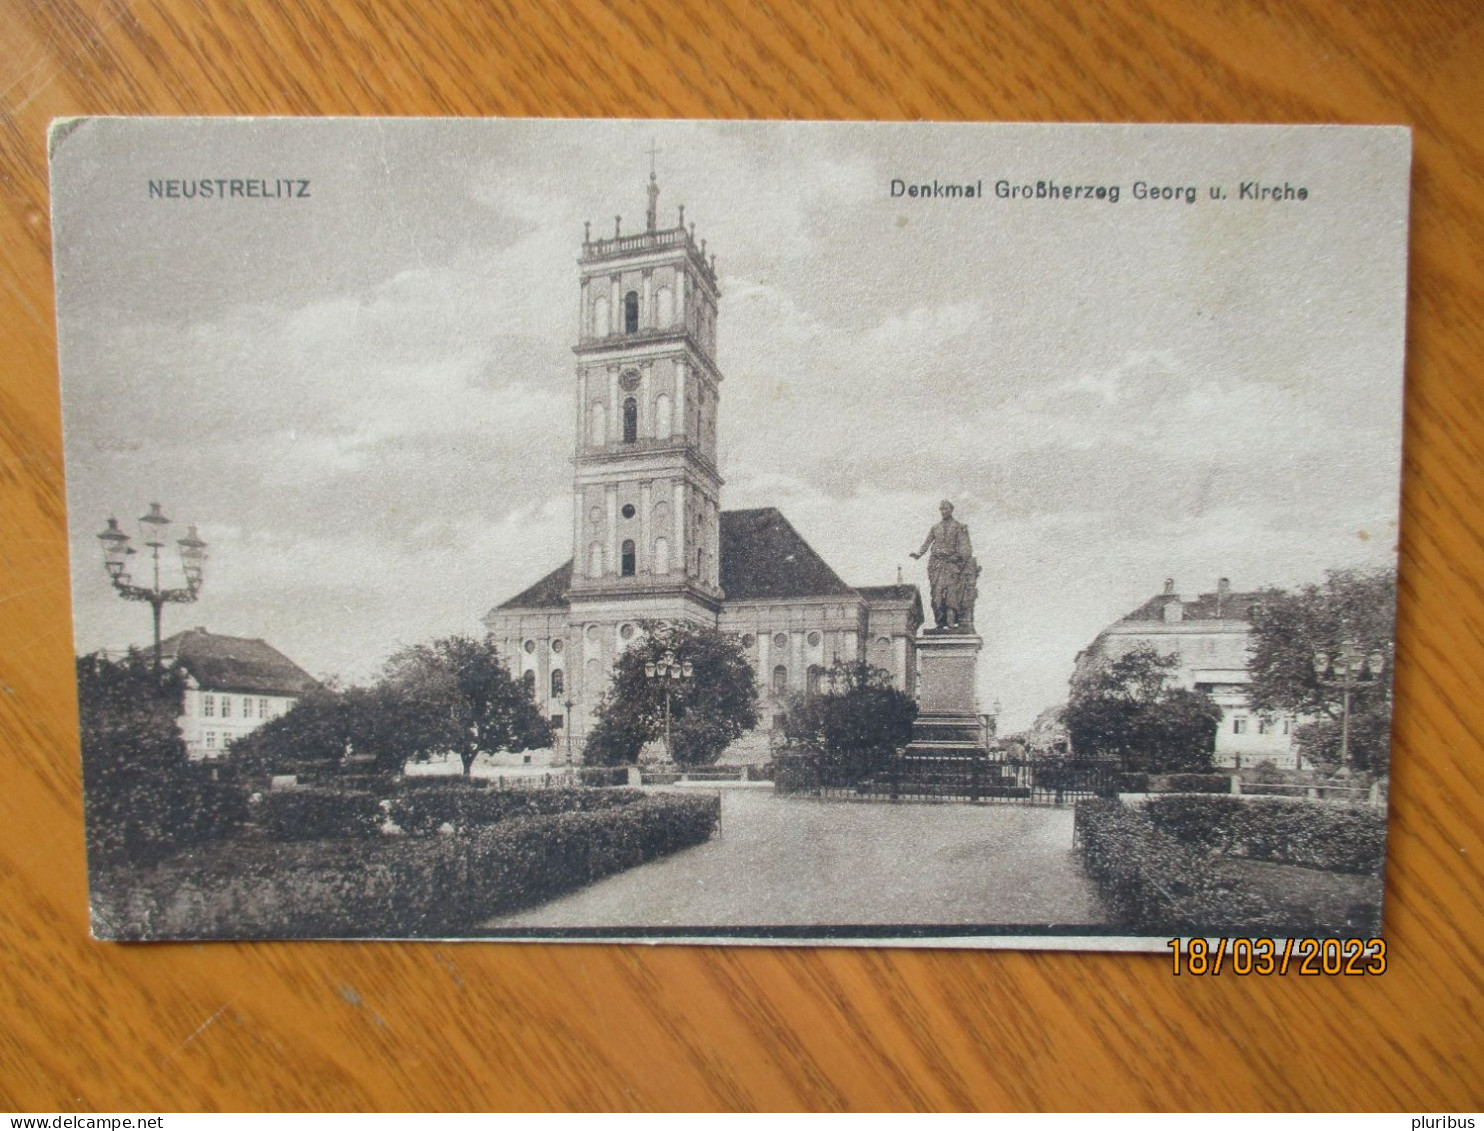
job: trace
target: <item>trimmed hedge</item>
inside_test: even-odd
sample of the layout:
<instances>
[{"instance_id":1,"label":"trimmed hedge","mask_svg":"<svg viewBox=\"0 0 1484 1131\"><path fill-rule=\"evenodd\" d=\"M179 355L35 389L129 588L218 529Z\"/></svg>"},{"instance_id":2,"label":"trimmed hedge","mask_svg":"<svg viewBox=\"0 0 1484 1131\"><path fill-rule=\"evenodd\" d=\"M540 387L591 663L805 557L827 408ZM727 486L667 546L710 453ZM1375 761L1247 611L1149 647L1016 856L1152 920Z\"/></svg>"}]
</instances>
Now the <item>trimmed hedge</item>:
<instances>
[{"instance_id":1,"label":"trimmed hedge","mask_svg":"<svg viewBox=\"0 0 1484 1131\"><path fill-rule=\"evenodd\" d=\"M577 768L578 781L584 786L593 787L623 787L629 785L629 771L627 766L583 766Z\"/></svg>"},{"instance_id":2,"label":"trimmed hedge","mask_svg":"<svg viewBox=\"0 0 1484 1131\"><path fill-rule=\"evenodd\" d=\"M146 864L198 845L221 841L237 834L249 817L247 790L228 768L192 763L162 771L152 767L123 767L95 785L91 782L85 797L86 833L90 862L98 864L123 863Z\"/></svg>"},{"instance_id":3,"label":"trimmed hedge","mask_svg":"<svg viewBox=\"0 0 1484 1131\"><path fill-rule=\"evenodd\" d=\"M99 873L94 891L94 934L106 939L344 937L440 937L468 933L490 917L538 904L598 879L707 840L719 821L720 803L716 796L645 795L607 809L513 817L457 837L385 838L376 841L287 844L237 842L145 870L123 869Z\"/></svg>"},{"instance_id":4,"label":"trimmed hedge","mask_svg":"<svg viewBox=\"0 0 1484 1131\"><path fill-rule=\"evenodd\" d=\"M413 836L434 834L445 822L460 831L517 817L545 815L567 812L593 812L633 803L645 795L637 790L542 789L538 790L471 790L455 788L443 790L420 790L391 800L390 817L406 833Z\"/></svg>"},{"instance_id":5,"label":"trimmed hedge","mask_svg":"<svg viewBox=\"0 0 1484 1131\"><path fill-rule=\"evenodd\" d=\"M1222 774L1175 773L1155 776L1152 783L1154 792L1227 794L1231 793L1231 776Z\"/></svg>"},{"instance_id":6,"label":"trimmed hedge","mask_svg":"<svg viewBox=\"0 0 1484 1131\"><path fill-rule=\"evenodd\" d=\"M395 782L397 790L402 792L419 791L427 789L486 789L491 787L492 783L490 779L450 775L434 774L430 775L404 776Z\"/></svg>"},{"instance_id":7,"label":"trimmed hedge","mask_svg":"<svg viewBox=\"0 0 1484 1131\"><path fill-rule=\"evenodd\" d=\"M420 785L404 792L352 790L323 787L266 793L256 806L256 824L267 838L280 841L355 839L379 835L387 817L408 836L434 835L445 822L458 830L502 821L512 817L542 815L573 811L594 811L632 802L643 795L637 790L541 789L498 790L460 780L443 782L438 789Z\"/></svg>"},{"instance_id":8,"label":"trimmed hedge","mask_svg":"<svg viewBox=\"0 0 1484 1131\"><path fill-rule=\"evenodd\" d=\"M1324 934L1379 921L1380 871L1384 852L1385 818L1378 813L1291 802L1184 796L1151 799L1138 807L1104 800L1078 802L1075 830L1085 870L1094 879L1117 921L1131 929L1151 935L1202 934ZM1338 914L1299 904L1287 887L1297 882L1306 890L1315 883L1329 897L1355 891L1354 874L1375 878L1374 892L1362 890L1352 906ZM1304 868L1306 880L1294 873L1248 873L1234 864L1237 858Z\"/></svg>"},{"instance_id":9,"label":"trimmed hedge","mask_svg":"<svg viewBox=\"0 0 1484 1131\"><path fill-rule=\"evenodd\" d=\"M1153 827L1187 845L1209 851L1324 870L1368 875L1380 873L1384 863L1386 835L1385 812L1290 801L1187 796L1150 799L1143 809Z\"/></svg>"},{"instance_id":10,"label":"trimmed hedge","mask_svg":"<svg viewBox=\"0 0 1484 1131\"><path fill-rule=\"evenodd\" d=\"M353 839L377 836L385 815L381 807L382 796L375 792L326 788L311 788L266 793L255 805L254 819L260 831L270 839L280 841Z\"/></svg>"},{"instance_id":11,"label":"trimmed hedge","mask_svg":"<svg viewBox=\"0 0 1484 1131\"><path fill-rule=\"evenodd\" d=\"M1210 933L1259 920L1264 909L1260 899L1240 891L1220 876L1207 855L1154 828L1142 811L1114 800L1079 801L1076 808L1076 830L1084 868L1098 886L1118 922L1132 929L1154 935L1181 935Z\"/></svg>"}]
</instances>

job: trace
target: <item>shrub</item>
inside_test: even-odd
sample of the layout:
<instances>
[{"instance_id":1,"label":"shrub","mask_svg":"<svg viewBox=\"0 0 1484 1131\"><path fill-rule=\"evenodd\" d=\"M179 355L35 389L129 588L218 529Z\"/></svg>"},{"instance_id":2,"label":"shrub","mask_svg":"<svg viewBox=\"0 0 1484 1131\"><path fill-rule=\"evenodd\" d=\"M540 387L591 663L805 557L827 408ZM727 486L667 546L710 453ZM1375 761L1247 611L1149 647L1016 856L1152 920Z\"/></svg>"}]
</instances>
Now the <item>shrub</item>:
<instances>
[{"instance_id":1,"label":"shrub","mask_svg":"<svg viewBox=\"0 0 1484 1131\"><path fill-rule=\"evenodd\" d=\"M714 796L646 795L606 809L515 817L457 837L393 838L357 843L264 846L241 843L148 869L98 872L94 895L95 933L99 938L436 937L468 932L492 916L537 904L602 877L709 839L719 818L719 800Z\"/></svg>"},{"instance_id":2,"label":"shrub","mask_svg":"<svg viewBox=\"0 0 1484 1131\"><path fill-rule=\"evenodd\" d=\"M783 724L789 751L813 759L822 785L839 786L852 784L883 768L909 742L918 707L912 698L896 688L889 673L862 662L847 664L837 660L825 675L822 689L811 695L797 696L791 701Z\"/></svg>"},{"instance_id":3,"label":"shrub","mask_svg":"<svg viewBox=\"0 0 1484 1131\"><path fill-rule=\"evenodd\" d=\"M1143 772L1126 772L1119 775L1118 787L1120 792L1131 793L1149 793L1151 786L1151 775Z\"/></svg>"},{"instance_id":4,"label":"shrub","mask_svg":"<svg viewBox=\"0 0 1484 1131\"><path fill-rule=\"evenodd\" d=\"M128 861L139 864L155 861L187 847L220 839L234 833L246 817L246 793L229 766L189 762L178 728L183 680L177 671L156 672L150 660L133 651L119 662L100 656L79 657L76 663L87 845L93 864Z\"/></svg>"},{"instance_id":5,"label":"shrub","mask_svg":"<svg viewBox=\"0 0 1484 1131\"><path fill-rule=\"evenodd\" d=\"M382 798L376 792L322 788L314 788L267 793L258 804L255 816L257 827L270 839L284 841L353 839L377 836L385 815L380 806Z\"/></svg>"},{"instance_id":6,"label":"shrub","mask_svg":"<svg viewBox=\"0 0 1484 1131\"><path fill-rule=\"evenodd\" d=\"M1361 874L1379 874L1384 863L1386 828L1384 812L1335 807L1296 801L1203 797L1153 798L1144 810L1154 828L1183 843L1209 851L1324 870Z\"/></svg>"},{"instance_id":7,"label":"shrub","mask_svg":"<svg viewBox=\"0 0 1484 1131\"><path fill-rule=\"evenodd\" d=\"M638 790L473 790L453 788L442 790L421 789L392 800L390 810L391 819L409 835L431 835L447 822L459 831L514 818L570 812L593 812L634 803L644 796Z\"/></svg>"},{"instance_id":8,"label":"shrub","mask_svg":"<svg viewBox=\"0 0 1484 1131\"><path fill-rule=\"evenodd\" d=\"M492 784L491 779L471 777L457 777L441 775L403 776L395 781L397 792L419 791L429 789L461 789L465 790L490 788Z\"/></svg>"},{"instance_id":9,"label":"shrub","mask_svg":"<svg viewBox=\"0 0 1484 1131\"><path fill-rule=\"evenodd\" d=\"M1140 932L1162 935L1209 933L1249 925L1261 917L1262 901L1240 891L1220 876L1207 855L1156 829L1141 810L1113 800L1080 801L1076 808L1076 830L1084 867L1096 883L1120 923Z\"/></svg>"},{"instance_id":10,"label":"shrub","mask_svg":"<svg viewBox=\"0 0 1484 1131\"><path fill-rule=\"evenodd\" d=\"M204 765L189 766L182 777L176 802L183 808L178 817L179 841L190 844L201 844L225 839L239 832L250 816L247 788L228 767Z\"/></svg>"},{"instance_id":11,"label":"shrub","mask_svg":"<svg viewBox=\"0 0 1484 1131\"><path fill-rule=\"evenodd\" d=\"M627 766L583 766L577 768L578 781L584 786L593 787L623 787L628 785L629 780Z\"/></svg>"},{"instance_id":12,"label":"shrub","mask_svg":"<svg viewBox=\"0 0 1484 1131\"><path fill-rule=\"evenodd\" d=\"M1187 793L1208 793L1219 794L1231 792L1231 779L1228 775L1216 774L1175 773L1158 776L1153 780L1156 792Z\"/></svg>"}]
</instances>

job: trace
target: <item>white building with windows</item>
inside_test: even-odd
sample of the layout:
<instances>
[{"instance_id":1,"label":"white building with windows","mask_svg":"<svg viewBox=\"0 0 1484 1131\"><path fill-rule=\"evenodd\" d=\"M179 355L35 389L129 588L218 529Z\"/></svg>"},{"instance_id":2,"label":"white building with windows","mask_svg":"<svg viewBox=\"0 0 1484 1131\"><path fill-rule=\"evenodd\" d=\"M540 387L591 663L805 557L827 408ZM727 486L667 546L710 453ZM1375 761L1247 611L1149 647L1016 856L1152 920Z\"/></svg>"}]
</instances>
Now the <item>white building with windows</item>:
<instances>
[{"instance_id":1,"label":"white building with windows","mask_svg":"<svg viewBox=\"0 0 1484 1131\"><path fill-rule=\"evenodd\" d=\"M835 661L866 660L890 672L904 690L915 693L915 636L924 614L916 586L852 587L841 579L776 508L723 512L717 442L723 376L716 359L719 291L714 259L683 221L662 230L657 221L658 186L652 173L645 230L584 241L580 261L575 381L572 559L524 591L491 609L482 620L491 637L534 690L546 714L575 741L584 739L616 658L636 639L643 620L691 623L736 635L755 666L765 727L773 723L788 695L809 689Z\"/></svg>"},{"instance_id":2,"label":"white building with windows","mask_svg":"<svg viewBox=\"0 0 1484 1131\"><path fill-rule=\"evenodd\" d=\"M1251 631L1250 610L1261 594L1232 592L1228 580L1221 578L1216 590L1187 600L1176 593L1173 580L1165 582L1164 592L1103 630L1088 648L1077 655L1076 674L1145 645L1179 658L1176 680L1184 687L1209 693L1224 712L1215 745L1216 765L1231 768L1251 767L1267 759L1283 770L1297 768L1292 733L1297 720L1288 714L1264 715L1252 709L1247 700L1249 642Z\"/></svg>"},{"instance_id":3,"label":"white building with windows","mask_svg":"<svg viewBox=\"0 0 1484 1131\"><path fill-rule=\"evenodd\" d=\"M220 757L234 740L287 711L316 681L281 653L262 640L213 634L200 627L171 636L161 643L162 662L183 672L186 686L179 723L189 757L198 760Z\"/></svg>"}]
</instances>

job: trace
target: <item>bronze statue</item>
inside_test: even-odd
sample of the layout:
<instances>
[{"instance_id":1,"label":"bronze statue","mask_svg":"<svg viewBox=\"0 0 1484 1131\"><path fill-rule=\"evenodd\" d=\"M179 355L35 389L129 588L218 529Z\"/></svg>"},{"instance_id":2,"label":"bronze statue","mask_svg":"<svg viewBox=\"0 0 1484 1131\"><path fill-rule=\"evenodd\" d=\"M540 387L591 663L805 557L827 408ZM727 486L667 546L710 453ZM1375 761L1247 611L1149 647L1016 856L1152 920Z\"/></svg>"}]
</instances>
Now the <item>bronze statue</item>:
<instances>
[{"instance_id":1,"label":"bronze statue","mask_svg":"<svg viewBox=\"0 0 1484 1131\"><path fill-rule=\"evenodd\" d=\"M953 504L945 499L940 505L942 520L933 526L919 551L910 555L914 559L919 559L931 549L928 566L932 608L937 632L972 628L974 607L977 597L977 579L980 569L974 557L967 526L953 518Z\"/></svg>"}]
</instances>

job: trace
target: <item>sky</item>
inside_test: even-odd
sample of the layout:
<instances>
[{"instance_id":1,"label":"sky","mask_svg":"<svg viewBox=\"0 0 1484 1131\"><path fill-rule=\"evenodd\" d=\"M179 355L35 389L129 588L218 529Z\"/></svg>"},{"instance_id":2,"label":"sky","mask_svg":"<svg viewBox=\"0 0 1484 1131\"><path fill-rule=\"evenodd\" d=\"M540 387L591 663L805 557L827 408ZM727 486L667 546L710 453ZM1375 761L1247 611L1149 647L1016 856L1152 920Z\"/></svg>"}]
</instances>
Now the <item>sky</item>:
<instances>
[{"instance_id":1,"label":"sky","mask_svg":"<svg viewBox=\"0 0 1484 1131\"><path fill-rule=\"evenodd\" d=\"M910 560L947 497L970 529L980 564L981 703L1003 703L1002 729L1017 729L1063 698L1076 652L1173 578L1181 593L1305 584L1333 568L1394 566L1398 496L1409 141L1405 131L1314 127L1082 127L646 122L94 119L53 137L54 232L77 650L148 643L148 606L121 601L109 587L96 537L110 515L132 532L152 501L209 542L206 582L196 605L166 608L166 634L188 627L266 639L316 676L369 680L397 648L451 633L480 633L484 613L569 558L579 254L584 220L600 235L642 230L652 146L664 227L681 204L718 262L722 508L777 506L849 584L926 583L925 564ZM150 179L308 179L307 198L152 199ZM1119 201L998 198L998 182L1120 186ZM893 197L892 183L982 183L982 200ZM1241 200L1240 184L1304 186L1306 201ZM1197 188L1197 202L1136 199L1135 183Z\"/></svg>"}]
</instances>

